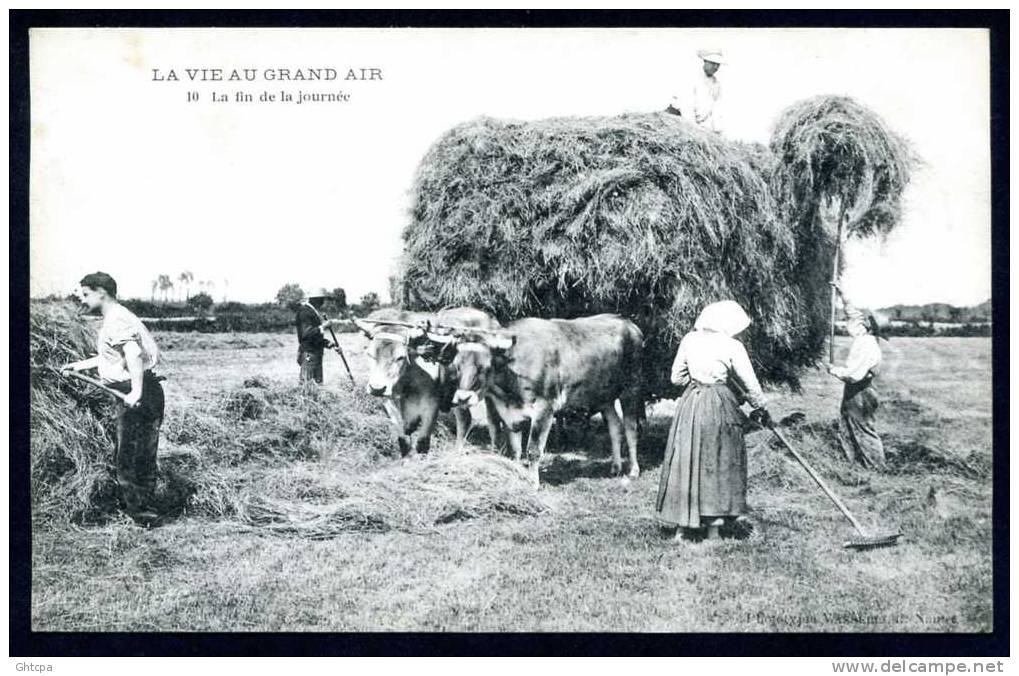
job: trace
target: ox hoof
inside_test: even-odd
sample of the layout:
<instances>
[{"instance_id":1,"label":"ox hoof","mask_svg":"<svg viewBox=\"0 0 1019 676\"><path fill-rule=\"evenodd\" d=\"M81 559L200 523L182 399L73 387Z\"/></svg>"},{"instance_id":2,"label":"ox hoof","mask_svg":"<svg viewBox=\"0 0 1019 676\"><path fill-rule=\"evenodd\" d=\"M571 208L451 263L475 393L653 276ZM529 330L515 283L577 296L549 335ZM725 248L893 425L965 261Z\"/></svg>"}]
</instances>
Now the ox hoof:
<instances>
[{"instance_id":1,"label":"ox hoof","mask_svg":"<svg viewBox=\"0 0 1019 676\"><path fill-rule=\"evenodd\" d=\"M616 478L622 474L622 466L621 462L616 462L614 461L611 466L611 475Z\"/></svg>"},{"instance_id":2,"label":"ox hoof","mask_svg":"<svg viewBox=\"0 0 1019 676\"><path fill-rule=\"evenodd\" d=\"M527 474L530 481L536 489L540 486L540 478L539 467L537 463L524 463L523 465L524 469Z\"/></svg>"},{"instance_id":3,"label":"ox hoof","mask_svg":"<svg viewBox=\"0 0 1019 676\"><path fill-rule=\"evenodd\" d=\"M631 479L637 479L640 475L640 469L638 465L634 465L629 469L628 476Z\"/></svg>"}]
</instances>

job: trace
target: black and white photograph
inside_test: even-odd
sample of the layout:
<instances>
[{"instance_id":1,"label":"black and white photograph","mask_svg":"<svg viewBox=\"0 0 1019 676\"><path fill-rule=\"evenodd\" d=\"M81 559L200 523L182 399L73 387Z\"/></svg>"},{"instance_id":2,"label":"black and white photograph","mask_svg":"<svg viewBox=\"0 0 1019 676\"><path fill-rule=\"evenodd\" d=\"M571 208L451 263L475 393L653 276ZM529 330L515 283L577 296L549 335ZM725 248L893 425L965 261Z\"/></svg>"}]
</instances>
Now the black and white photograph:
<instances>
[{"instance_id":1,"label":"black and white photograph","mask_svg":"<svg viewBox=\"0 0 1019 676\"><path fill-rule=\"evenodd\" d=\"M30 465L30 621L32 633L315 632L989 635L996 626L995 571L995 461L993 380L998 290L992 278L991 32L975 27L531 26L524 27L122 26L33 26L28 32L27 261L27 271L28 448L10 448Z\"/></svg>"}]
</instances>

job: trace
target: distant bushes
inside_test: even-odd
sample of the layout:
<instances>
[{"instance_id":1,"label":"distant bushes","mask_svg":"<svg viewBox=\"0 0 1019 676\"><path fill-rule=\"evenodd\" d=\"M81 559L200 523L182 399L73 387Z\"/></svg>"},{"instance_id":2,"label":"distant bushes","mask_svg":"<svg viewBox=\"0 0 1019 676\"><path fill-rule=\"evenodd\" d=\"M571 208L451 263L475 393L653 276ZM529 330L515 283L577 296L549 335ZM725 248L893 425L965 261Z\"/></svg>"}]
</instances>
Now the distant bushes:
<instances>
[{"instance_id":1,"label":"distant bushes","mask_svg":"<svg viewBox=\"0 0 1019 676\"><path fill-rule=\"evenodd\" d=\"M146 323L150 328L164 331L213 333L226 332L278 332L290 330L294 323L294 311L274 304L247 305L239 303L228 303L221 306L214 306L209 312L209 317L195 317L195 310L187 307L185 312L180 312L180 308L168 306L166 312L155 311L149 314L139 312L135 313L147 319ZM182 322L179 317L194 317Z\"/></svg>"},{"instance_id":2,"label":"distant bushes","mask_svg":"<svg viewBox=\"0 0 1019 676\"><path fill-rule=\"evenodd\" d=\"M889 337L990 337L992 333L992 325L988 323L969 323L945 326L944 324L939 326L934 324L917 322L890 325L882 328L882 335ZM842 336L848 336L846 329L842 326L837 326L836 334Z\"/></svg>"},{"instance_id":3,"label":"distant bushes","mask_svg":"<svg viewBox=\"0 0 1019 676\"><path fill-rule=\"evenodd\" d=\"M938 335L949 337L990 337L992 334L992 324L975 324L967 323L959 326L948 327L941 331Z\"/></svg>"},{"instance_id":4,"label":"distant bushes","mask_svg":"<svg viewBox=\"0 0 1019 676\"><path fill-rule=\"evenodd\" d=\"M274 303L248 304L234 301L222 302L204 310L185 303L163 303L132 299L124 299L121 303L138 316L144 318L148 327L159 331L214 333L227 332L254 333L283 332L293 330L295 315L294 308ZM329 317L343 317L353 314L358 317L364 314L358 304L351 306L351 313L338 311L328 301L323 309ZM355 332L357 327L336 327L336 333Z\"/></svg>"},{"instance_id":5,"label":"distant bushes","mask_svg":"<svg viewBox=\"0 0 1019 676\"><path fill-rule=\"evenodd\" d=\"M193 316L195 313L195 309L186 305L185 303L172 303L156 302L140 299L120 299L121 304L139 317L154 317L163 318L184 317Z\"/></svg>"}]
</instances>

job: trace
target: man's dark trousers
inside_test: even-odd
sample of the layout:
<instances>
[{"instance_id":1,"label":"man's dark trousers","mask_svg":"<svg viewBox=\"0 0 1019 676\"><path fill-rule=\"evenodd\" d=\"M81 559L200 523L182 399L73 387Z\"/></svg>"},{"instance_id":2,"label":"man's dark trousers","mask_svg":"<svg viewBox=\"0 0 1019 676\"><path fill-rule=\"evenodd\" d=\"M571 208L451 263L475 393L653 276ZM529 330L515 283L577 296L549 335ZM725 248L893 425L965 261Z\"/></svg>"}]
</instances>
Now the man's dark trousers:
<instances>
[{"instance_id":1,"label":"man's dark trousers","mask_svg":"<svg viewBox=\"0 0 1019 676\"><path fill-rule=\"evenodd\" d=\"M300 349L298 359L300 366L300 378L301 382L313 381L319 384L323 382L323 349L313 350Z\"/></svg>"},{"instance_id":2,"label":"man's dark trousers","mask_svg":"<svg viewBox=\"0 0 1019 676\"><path fill-rule=\"evenodd\" d=\"M157 477L157 454L159 435L165 407L164 392L159 380L148 370L144 375L142 396L137 407L129 408L122 403L118 407L117 430L117 440L115 452L115 464L122 500L126 511L133 516L141 512L154 510L155 492ZM120 382L110 386L125 393L130 390L130 382Z\"/></svg>"}]
</instances>

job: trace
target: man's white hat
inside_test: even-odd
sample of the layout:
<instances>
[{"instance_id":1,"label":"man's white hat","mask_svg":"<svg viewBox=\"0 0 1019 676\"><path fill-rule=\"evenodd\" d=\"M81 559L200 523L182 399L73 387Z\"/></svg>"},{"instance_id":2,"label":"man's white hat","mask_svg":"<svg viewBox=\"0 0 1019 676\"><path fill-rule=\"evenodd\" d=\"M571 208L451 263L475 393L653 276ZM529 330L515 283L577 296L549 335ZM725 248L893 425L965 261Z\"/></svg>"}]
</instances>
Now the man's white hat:
<instances>
[{"instance_id":1,"label":"man's white hat","mask_svg":"<svg viewBox=\"0 0 1019 676\"><path fill-rule=\"evenodd\" d=\"M324 287L318 287L306 295L307 299L322 298L331 298L335 295L330 291Z\"/></svg>"},{"instance_id":2,"label":"man's white hat","mask_svg":"<svg viewBox=\"0 0 1019 676\"><path fill-rule=\"evenodd\" d=\"M719 64L725 64L722 52L719 50L702 49L697 52L698 57L704 61L708 61Z\"/></svg>"}]
</instances>

